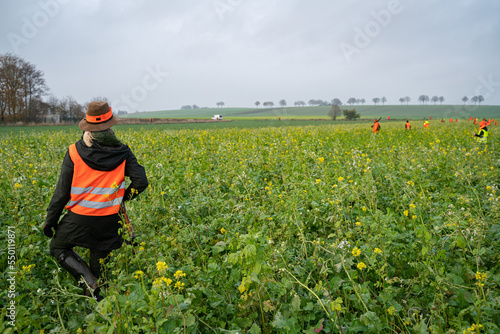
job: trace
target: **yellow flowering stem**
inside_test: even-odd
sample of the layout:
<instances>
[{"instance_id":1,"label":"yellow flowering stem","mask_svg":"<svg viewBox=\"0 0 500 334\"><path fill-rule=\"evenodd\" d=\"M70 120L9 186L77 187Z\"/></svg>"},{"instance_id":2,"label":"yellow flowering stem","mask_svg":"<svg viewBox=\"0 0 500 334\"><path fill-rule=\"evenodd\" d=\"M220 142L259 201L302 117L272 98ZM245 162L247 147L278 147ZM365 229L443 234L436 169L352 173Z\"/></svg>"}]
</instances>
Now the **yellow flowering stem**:
<instances>
[{"instance_id":1,"label":"yellow flowering stem","mask_svg":"<svg viewBox=\"0 0 500 334\"><path fill-rule=\"evenodd\" d=\"M172 294L173 298L174 301L176 305L183 320L184 333L186 334L186 321L184 316L181 310L176 298L175 297L174 293L171 289L169 284L167 287L170 293Z\"/></svg>"},{"instance_id":2,"label":"yellow flowering stem","mask_svg":"<svg viewBox=\"0 0 500 334\"><path fill-rule=\"evenodd\" d=\"M352 285L356 295L364 307L364 308L366 312L369 312L368 308L359 294L357 290L353 280L349 274L345 266L344 259L343 255L342 257L342 266L347 275L349 279L353 284L354 285ZM378 331L378 327L375 325L377 329L377 333Z\"/></svg>"},{"instance_id":3,"label":"yellow flowering stem","mask_svg":"<svg viewBox=\"0 0 500 334\"><path fill-rule=\"evenodd\" d=\"M384 240L382 236L381 229L380 212L377 212L377 216L378 228L379 234L381 238L381 240ZM382 255L384 259L384 264L388 267L387 261L385 253L385 249L383 241L381 244L382 251Z\"/></svg>"},{"instance_id":4,"label":"yellow flowering stem","mask_svg":"<svg viewBox=\"0 0 500 334\"><path fill-rule=\"evenodd\" d=\"M315 250L313 255L315 259L316 265L316 269L318 273L323 279L326 283L327 290L330 298L332 302L334 302L333 297L330 290L330 284L326 277L321 272L318 268L319 268L318 259L316 254L317 244L315 244ZM340 333L343 334L343 332L342 328L339 314L337 309L335 309L335 314L336 314L339 325Z\"/></svg>"},{"instance_id":5,"label":"yellow flowering stem","mask_svg":"<svg viewBox=\"0 0 500 334\"><path fill-rule=\"evenodd\" d=\"M299 284L306 289L315 296L321 305L323 309L327 315L329 319L333 322L335 321L331 318L329 313L325 307L321 300L314 291L313 291L308 287L301 282L290 272L289 272L287 268L285 266L284 270L297 281L298 285ZM284 263L286 263L286 261L282 258Z\"/></svg>"}]
</instances>

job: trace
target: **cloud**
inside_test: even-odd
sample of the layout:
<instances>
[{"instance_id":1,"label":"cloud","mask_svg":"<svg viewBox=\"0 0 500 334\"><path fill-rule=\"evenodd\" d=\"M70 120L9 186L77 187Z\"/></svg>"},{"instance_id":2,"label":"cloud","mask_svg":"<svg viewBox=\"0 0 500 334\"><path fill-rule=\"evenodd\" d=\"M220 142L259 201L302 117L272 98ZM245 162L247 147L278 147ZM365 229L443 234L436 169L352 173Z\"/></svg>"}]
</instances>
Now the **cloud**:
<instances>
[{"instance_id":1,"label":"cloud","mask_svg":"<svg viewBox=\"0 0 500 334\"><path fill-rule=\"evenodd\" d=\"M213 106L222 99L230 106L251 106L257 100L272 100L276 102L284 97L290 105L297 100L363 97L369 101L374 97L384 94L392 104L398 104L399 97L409 95L415 103L419 94L443 95L448 103L459 101L465 95L472 96L481 79L491 75L494 83L500 81L500 71L498 63L500 29L498 15L500 3L493 1L431 1L391 0L361 1L237 0L184 1L106 0L72 1L64 0L18 1L8 0L0 4L0 26L4 32L12 32L22 35L23 25L49 4L58 3L58 9L28 42L18 45L18 54L45 72L47 82L56 96L72 95L82 104L98 94L116 99L142 84L148 69L157 67L170 74L137 105L137 110L152 110L178 108L186 104ZM5 33L0 40L0 53L14 51ZM500 105L500 93L494 84L495 91L489 93L486 103ZM342 42L357 49L348 58L341 48ZM360 44L360 33L365 35L365 45Z\"/></svg>"}]
</instances>

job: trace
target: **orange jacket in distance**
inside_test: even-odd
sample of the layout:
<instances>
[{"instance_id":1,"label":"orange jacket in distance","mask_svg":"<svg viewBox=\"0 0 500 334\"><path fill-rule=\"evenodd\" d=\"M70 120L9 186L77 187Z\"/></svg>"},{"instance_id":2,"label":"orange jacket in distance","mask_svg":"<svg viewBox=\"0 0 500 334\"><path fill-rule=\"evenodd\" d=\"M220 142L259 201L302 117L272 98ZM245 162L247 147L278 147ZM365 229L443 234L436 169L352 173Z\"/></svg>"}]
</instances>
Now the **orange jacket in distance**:
<instances>
[{"instance_id":1,"label":"orange jacket in distance","mask_svg":"<svg viewBox=\"0 0 500 334\"><path fill-rule=\"evenodd\" d=\"M409 130L411 129L411 124L408 122L406 122L405 127L408 131Z\"/></svg>"},{"instance_id":2,"label":"orange jacket in distance","mask_svg":"<svg viewBox=\"0 0 500 334\"><path fill-rule=\"evenodd\" d=\"M74 165L74 169L71 187L70 202L65 208L77 214L88 216L106 216L118 213L125 193L125 171L126 159L115 169L111 171L101 171L90 168L83 160L78 153L75 144L71 144L69 148L70 157Z\"/></svg>"},{"instance_id":3,"label":"orange jacket in distance","mask_svg":"<svg viewBox=\"0 0 500 334\"><path fill-rule=\"evenodd\" d=\"M375 120L375 122L372 126L373 130L372 129L373 133L379 133L380 129L380 126L378 120Z\"/></svg>"}]
</instances>

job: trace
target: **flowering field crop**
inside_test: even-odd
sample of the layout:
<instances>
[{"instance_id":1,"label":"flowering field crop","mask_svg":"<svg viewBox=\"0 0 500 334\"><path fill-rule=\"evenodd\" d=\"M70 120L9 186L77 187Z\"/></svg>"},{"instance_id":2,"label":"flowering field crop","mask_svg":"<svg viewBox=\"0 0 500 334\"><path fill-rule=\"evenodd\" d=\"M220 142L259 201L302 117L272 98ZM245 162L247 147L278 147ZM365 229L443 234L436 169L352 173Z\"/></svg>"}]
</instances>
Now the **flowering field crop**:
<instances>
[{"instance_id":1,"label":"flowering field crop","mask_svg":"<svg viewBox=\"0 0 500 334\"><path fill-rule=\"evenodd\" d=\"M256 129L159 130L152 127L138 131L117 128L117 136L130 146L147 173L151 186L127 207L136 232L138 245L116 249L106 267L107 287L101 302L83 296L73 280L48 253L48 240L41 231L45 213L57 181L61 163L69 144L79 139L80 132L75 129L39 131L0 132L0 207L2 251L0 256L2 309L0 331L7 333L310 333L500 333L500 210L498 128L492 127L487 146L472 140L472 124L431 123L431 128L405 131L401 122L383 123L381 133L373 136L367 124L272 127ZM10 268L6 242L11 239L16 252L15 264ZM12 301L15 308L15 322L8 317ZM84 259L88 256L84 249L77 249ZM8 297L14 289L16 298Z\"/></svg>"}]
</instances>

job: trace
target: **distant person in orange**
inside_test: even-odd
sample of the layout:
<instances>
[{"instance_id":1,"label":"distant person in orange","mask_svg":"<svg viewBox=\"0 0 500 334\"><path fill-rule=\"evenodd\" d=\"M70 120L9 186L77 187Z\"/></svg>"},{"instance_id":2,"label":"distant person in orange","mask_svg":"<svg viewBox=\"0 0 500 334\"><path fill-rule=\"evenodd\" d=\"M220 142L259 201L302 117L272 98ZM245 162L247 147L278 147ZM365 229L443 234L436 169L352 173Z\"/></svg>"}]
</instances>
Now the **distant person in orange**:
<instances>
[{"instance_id":1,"label":"distant person in orange","mask_svg":"<svg viewBox=\"0 0 500 334\"><path fill-rule=\"evenodd\" d=\"M455 119L455 122L458 122L458 119Z\"/></svg>"},{"instance_id":2,"label":"distant person in orange","mask_svg":"<svg viewBox=\"0 0 500 334\"><path fill-rule=\"evenodd\" d=\"M474 117L470 116L469 120L470 122L473 118Z\"/></svg>"},{"instance_id":3,"label":"distant person in orange","mask_svg":"<svg viewBox=\"0 0 500 334\"><path fill-rule=\"evenodd\" d=\"M407 119L405 126L406 131L407 130L411 130L411 125Z\"/></svg>"},{"instance_id":4,"label":"distant person in orange","mask_svg":"<svg viewBox=\"0 0 500 334\"><path fill-rule=\"evenodd\" d=\"M443 118L441 121L441 123L444 123L445 122Z\"/></svg>"},{"instance_id":5,"label":"distant person in orange","mask_svg":"<svg viewBox=\"0 0 500 334\"><path fill-rule=\"evenodd\" d=\"M472 124L476 125L477 123L477 118L474 118L474 123Z\"/></svg>"},{"instance_id":6,"label":"distant person in orange","mask_svg":"<svg viewBox=\"0 0 500 334\"><path fill-rule=\"evenodd\" d=\"M429 118L431 121L432 117L432 116L430 116Z\"/></svg>"},{"instance_id":7,"label":"distant person in orange","mask_svg":"<svg viewBox=\"0 0 500 334\"><path fill-rule=\"evenodd\" d=\"M483 119L479 124L479 128L481 128L485 126L489 126L491 124L485 119L487 118L483 118Z\"/></svg>"},{"instance_id":8,"label":"distant person in orange","mask_svg":"<svg viewBox=\"0 0 500 334\"><path fill-rule=\"evenodd\" d=\"M496 127L498 124L497 120L496 119L494 123Z\"/></svg>"},{"instance_id":9,"label":"distant person in orange","mask_svg":"<svg viewBox=\"0 0 500 334\"><path fill-rule=\"evenodd\" d=\"M387 119L388 120L390 121L390 116L388 116Z\"/></svg>"},{"instance_id":10,"label":"distant person in orange","mask_svg":"<svg viewBox=\"0 0 500 334\"><path fill-rule=\"evenodd\" d=\"M453 121L453 118L450 118L450 123L454 122Z\"/></svg>"},{"instance_id":11,"label":"distant person in orange","mask_svg":"<svg viewBox=\"0 0 500 334\"><path fill-rule=\"evenodd\" d=\"M429 121L425 120L427 121L424 121L424 128L429 128Z\"/></svg>"},{"instance_id":12,"label":"distant person in orange","mask_svg":"<svg viewBox=\"0 0 500 334\"><path fill-rule=\"evenodd\" d=\"M379 120L375 119L374 122L375 123L371 126L372 128L373 134L381 132L380 131L380 127Z\"/></svg>"}]
</instances>

